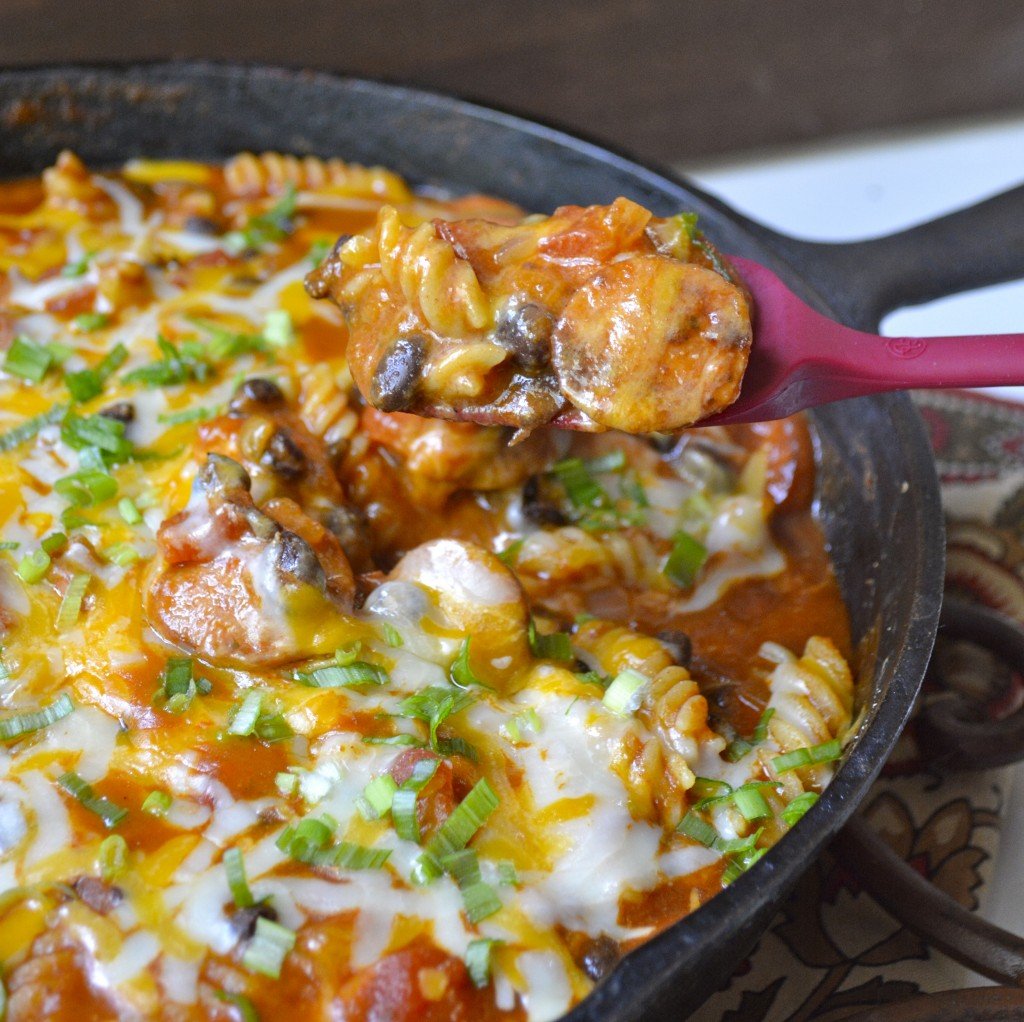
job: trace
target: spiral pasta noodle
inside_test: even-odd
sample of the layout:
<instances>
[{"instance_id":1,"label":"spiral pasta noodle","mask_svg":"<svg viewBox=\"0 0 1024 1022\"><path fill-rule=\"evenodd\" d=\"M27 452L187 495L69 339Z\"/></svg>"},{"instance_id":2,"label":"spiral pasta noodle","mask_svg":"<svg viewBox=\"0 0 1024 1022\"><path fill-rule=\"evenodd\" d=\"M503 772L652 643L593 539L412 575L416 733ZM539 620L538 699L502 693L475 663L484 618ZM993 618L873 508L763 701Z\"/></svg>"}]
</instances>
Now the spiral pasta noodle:
<instances>
[{"instance_id":1,"label":"spiral pasta noodle","mask_svg":"<svg viewBox=\"0 0 1024 1022\"><path fill-rule=\"evenodd\" d=\"M314 156L299 157L272 152L257 154L246 152L233 157L224 167L225 182L232 195L250 199L265 197L279 193L289 184L303 190L321 190L349 196L398 203L411 201L412 194L407 185L397 174L380 167L367 167L333 158L325 160Z\"/></svg>"}]
</instances>

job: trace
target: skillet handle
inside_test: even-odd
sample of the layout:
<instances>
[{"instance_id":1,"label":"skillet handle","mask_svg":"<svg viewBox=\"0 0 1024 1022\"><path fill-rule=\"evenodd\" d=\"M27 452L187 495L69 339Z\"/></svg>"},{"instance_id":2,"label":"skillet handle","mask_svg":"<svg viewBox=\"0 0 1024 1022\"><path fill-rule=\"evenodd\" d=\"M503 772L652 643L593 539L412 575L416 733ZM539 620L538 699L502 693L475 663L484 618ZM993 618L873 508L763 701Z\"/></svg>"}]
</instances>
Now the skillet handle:
<instances>
[{"instance_id":1,"label":"skillet handle","mask_svg":"<svg viewBox=\"0 0 1024 1022\"><path fill-rule=\"evenodd\" d=\"M979 203L889 236L842 244L815 243L770 233L765 242L780 250L797 271L815 285L846 325L874 333L883 315L902 306L918 304L963 291L1024 277L1024 184Z\"/></svg>"}]
</instances>

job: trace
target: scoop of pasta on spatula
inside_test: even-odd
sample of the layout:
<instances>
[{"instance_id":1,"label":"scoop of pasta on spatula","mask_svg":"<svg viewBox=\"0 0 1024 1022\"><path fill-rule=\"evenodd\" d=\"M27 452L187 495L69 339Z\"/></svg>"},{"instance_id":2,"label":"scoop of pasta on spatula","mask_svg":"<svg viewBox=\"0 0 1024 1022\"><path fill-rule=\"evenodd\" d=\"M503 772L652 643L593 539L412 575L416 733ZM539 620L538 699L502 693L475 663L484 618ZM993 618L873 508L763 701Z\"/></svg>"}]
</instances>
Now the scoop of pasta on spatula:
<instances>
[{"instance_id":1,"label":"scoop of pasta on spatula","mask_svg":"<svg viewBox=\"0 0 1024 1022\"><path fill-rule=\"evenodd\" d=\"M724 410L738 397L751 346L750 301L732 268L698 231L692 213L661 219L631 200L620 198L605 206L563 206L549 216L528 216L516 223L497 223L476 219L411 222L392 207L384 207L370 232L341 240L305 283L311 296L330 299L343 311L348 329L347 355L354 379L367 402L379 409L531 430L546 424L589 431L616 429L631 433L673 432Z\"/></svg>"}]
</instances>

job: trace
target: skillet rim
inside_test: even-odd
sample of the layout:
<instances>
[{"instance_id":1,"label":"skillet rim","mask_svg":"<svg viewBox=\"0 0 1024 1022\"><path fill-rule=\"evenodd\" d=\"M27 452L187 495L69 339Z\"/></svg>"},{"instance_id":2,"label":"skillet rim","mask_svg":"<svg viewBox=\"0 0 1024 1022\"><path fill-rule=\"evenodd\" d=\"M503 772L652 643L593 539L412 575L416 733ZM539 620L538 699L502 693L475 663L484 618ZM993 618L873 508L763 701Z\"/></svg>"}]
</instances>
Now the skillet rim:
<instances>
[{"instance_id":1,"label":"skillet rim","mask_svg":"<svg viewBox=\"0 0 1024 1022\"><path fill-rule=\"evenodd\" d=\"M587 998L563 1017L563 1022L596 1022L613 1018L628 1022L647 1014L651 1000L668 993L656 978L709 950L736 948L737 942L751 945L768 925L767 909L777 910L795 882L812 866L814 859L861 803L899 736L913 706L937 630L944 565L943 521L935 464L922 420L905 393L857 399L857 403L887 415L906 457L907 479L913 493L905 511L913 514L920 540L910 575L917 583L909 614L900 632L904 644L897 659L875 667L868 712L835 777L801 823L781 839L749 872L697 910L631 952ZM788 238L764 227L667 169L586 134L497 106L402 82L258 62L153 59L145 60L33 64L0 70L0 86L36 75L60 76L72 83L91 73L123 76L129 86L133 77L149 73L184 78L184 84L209 88L216 76L314 84L319 80L408 105L424 104L538 139L603 166L609 165L665 197L710 209L739 232L752 256L777 269L786 282L824 312L835 314L832 301L809 281L784 245ZM890 680L884 699L877 696L887 674ZM147 83L156 87L171 83L159 80ZM6 158L0 154L0 177Z\"/></svg>"}]
</instances>

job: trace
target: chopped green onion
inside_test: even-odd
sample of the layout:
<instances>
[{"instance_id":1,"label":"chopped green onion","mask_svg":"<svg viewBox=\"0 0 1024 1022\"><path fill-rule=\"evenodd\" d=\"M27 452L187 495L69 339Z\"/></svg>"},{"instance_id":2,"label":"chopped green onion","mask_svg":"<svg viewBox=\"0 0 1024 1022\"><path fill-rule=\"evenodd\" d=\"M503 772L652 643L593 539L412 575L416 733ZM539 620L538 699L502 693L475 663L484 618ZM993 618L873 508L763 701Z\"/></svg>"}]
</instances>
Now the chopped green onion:
<instances>
[{"instance_id":1,"label":"chopped green onion","mask_svg":"<svg viewBox=\"0 0 1024 1022\"><path fill-rule=\"evenodd\" d=\"M124 422L102 415L82 416L70 411L65 417L61 426L61 438L71 447L77 450L94 447L108 455L114 460L124 460L133 453L133 444L125 437L126 427Z\"/></svg>"},{"instance_id":2,"label":"chopped green onion","mask_svg":"<svg viewBox=\"0 0 1024 1022\"><path fill-rule=\"evenodd\" d=\"M499 878L499 882L504 886L515 886L519 884L519 877L515 865L511 862L504 861L497 864L497 870Z\"/></svg>"},{"instance_id":3,"label":"chopped green onion","mask_svg":"<svg viewBox=\"0 0 1024 1022\"><path fill-rule=\"evenodd\" d=\"M93 332L106 326L109 322L110 317L107 314L98 312L81 313L73 318L73 325L79 330L83 332Z\"/></svg>"},{"instance_id":4,"label":"chopped green onion","mask_svg":"<svg viewBox=\"0 0 1024 1022\"><path fill-rule=\"evenodd\" d=\"M475 987L483 989L488 986L490 979L492 954L495 949L504 943L498 940L487 938L479 938L471 941L467 947L465 959L466 969Z\"/></svg>"},{"instance_id":5,"label":"chopped green onion","mask_svg":"<svg viewBox=\"0 0 1024 1022\"><path fill-rule=\"evenodd\" d=\"M390 774L385 773L371 780L364 788L362 794L356 801L357 808L365 820L377 820L387 815L391 810L394 796L398 789L398 785Z\"/></svg>"},{"instance_id":6,"label":"chopped green onion","mask_svg":"<svg viewBox=\"0 0 1024 1022\"><path fill-rule=\"evenodd\" d=\"M130 525L135 525L140 524L143 520L143 516L133 501L128 497L123 497L118 503L118 510L120 515L125 522Z\"/></svg>"},{"instance_id":7,"label":"chopped green onion","mask_svg":"<svg viewBox=\"0 0 1024 1022\"><path fill-rule=\"evenodd\" d=\"M61 603L56 621L57 630L63 631L73 626L78 620L86 591L90 581L90 575L83 573L75 573L71 577Z\"/></svg>"},{"instance_id":8,"label":"chopped green onion","mask_svg":"<svg viewBox=\"0 0 1024 1022\"><path fill-rule=\"evenodd\" d=\"M46 426L60 421L67 412L67 404L58 404L46 411L26 420L10 430L0 435L0 453L4 453L14 449L35 436Z\"/></svg>"},{"instance_id":9,"label":"chopped green onion","mask_svg":"<svg viewBox=\"0 0 1024 1022\"><path fill-rule=\"evenodd\" d=\"M127 843L121 835L110 835L101 842L98 852L98 862L102 879L109 884L123 873L127 864L128 848Z\"/></svg>"},{"instance_id":10,"label":"chopped green onion","mask_svg":"<svg viewBox=\"0 0 1024 1022\"><path fill-rule=\"evenodd\" d=\"M423 853L414 860L412 864L410 880L418 886L426 886L438 880L443 874L443 870L435 858L427 853Z\"/></svg>"},{"instance_id":11,"label":"chopped green onion","mask_svg":"<svg viewBox=\"0 0 1024 1022\"><path fill-rule=\"evenodd\" d=\"M84 470L58 479L54 484L54 490L64 499L75 508L91 507L114 497L118 491L118 482L108 472L96 470Z\"/></svg>"},{"instance_id":12,"label":"chopped green onion","mask_svg":"<svg viewBox=\"0 0 1024 1022\"><path fill-rule=\"evenodd\" d=\"M278 347L284 347L295 341L295 331L291 316L286 310L274 310L266 314L262 335L268 343Z\"/></svg>"},{"instance_id":13,"label":"chopped green onion","mask_svg":"<svg viewBox=\"0 0 1024 1022\"><path fill-rule=\"evenodd\" d=\"M794 826L818 800L818 794L812 791L803 793L792 800L781 812L782 819L790 827Z\"/></svg>"},{"instance_id":14,"label":"chopped green onion","mask_svg":"<svg viewBox=\"0 0 1024 1022\"><path fill-rule=\"evenodd\" d=\"M115 545L107 549L104 554L105 558L120 567L126 568L137 562L141 559L142 555L131 543L124 542Z\"/></svg>"},{"instance_id":15,"label":"chopped green onion","mask_svg":"<svg viewBox=\"0 0 1024 1022\"><path fill-rule=\"evenodd\" d=\"M223 859L229 887L236 906L240 908L249 908L255 904L255 899L248 885L242 853L238 848L230 848L225 852Z\"/></svg>"},{"instance_id":16,"label":"chopped green onion","mask_svg":"<svg viewBox=\"0 0 1024 1022\"><path fill-rule=\"evenodd\" d=\"M714 827L692 810L689 810L683 817L677 827L677 832L709 848L714 847L719 835Z\"/></svg>"},{"instance_id":17,"label":"chopped green onion","mask_svg":"<svg viewBox=\"0 0 1024 1022\"><path fill-rule=\"evenodd\" d=\"M183 713L190 707L196 693L196 686L193 674L193 661L189 658L177 657L168 659L160 678L163 696L166 701L166 709L173 713Z\"/></svg>"},{"instance_id":18,"label":"chopped green onion","mask_svg":"<svg viewBox=\"0 0 1024 1022\"><path fill-rule=\"evenodd\" d=\"M609 686L612 680L611 678L596 671L586 671L575 675L579 682L585 684L592 684L604 690Z\"/></svg>"},{"instance_id":19,"label":"chopped green onion","mask_svg":"<svg viewBox=\"0 0 1024 1022\"><path fill-rule=\"evenodd\" d=\"M673 546L663 569L663 574L679 587L686 588L691 586L708 556L707 548L690 534L684 531L677 531L673 537Z\"/></svg>"},{"instance_id":20,"label":"chopped green onion","mask_svg":"<svg viewBox=\"0 0 1024 1022\"><path fill-rule=\"evenodd\" d=\"M745 837L732 839L716 838L714 845L715 849L725 854L745 853L754 848L764 829L760 828Z\"/></svg>"},{"instance_id":21,"label":"chopped green onion","mask_svg":"<svg viewBox=\"0 0 1024 1022\"><path fill-rule=\"evenodd\" d=\"M414 735L403 733L390 736L363 736L361 740L364 744L387 746L424 747L426 743Z\"/></svg>"},{"instance_id":22,"label":"chopped green onion","mask_svg":"<svg viewBox=\"0 0 1024 1022\"><path fill-rule=\"evenodd\" d=\"M499 800L486 778L482 778L470 791L433 836L427 846L427 851L439 860L467 846L472 838L498 806Z\"/></svg>"},{"instance_id":23,"label":"chopped green onion","mask_svg":"<svg viewBox=\"0 0 1024 1022\"><path fill-rule=\"evenodd\" d=\"M524 732L528 730L538 734L543 726L541 720L534 707L530 707L509 719L501 728L501 732L513 743L518 743L524 741Z\"/></svg>"},{"instance_id":24,"label":"chopped green onion","mask_svg":"<svg viewBox=\"0 0 1024 1022\"><path fill-rule=\"evenodd\" d=\"M551 469L561 482L571 503L578 508L589 508L606 507L609 502L608 495L592 476L586 464L579 458L574 457L556 463Z\"/></svg>"},{"instance_id":25,"label":"chopped green onion","mask_svg":"<svg viewBox=\"0 0 1024 1022\"><path fill-rule=\"evenodd\" d=\"M173 804L173 799L168 793L158 790L154 790L147 795L141 806L142 811L152 816L159 817L165 816L170 810Z\"/></svg>"},{"instance_id":26,"label":"chopped green onion","mask_svg":"<svg viewBox=\"0 0 1024 1022\"><path fill-rule=\"evenodd\" d=\"M192 408L170 413L164 413L157 416L157 421L162 424L171 425L179 425L208 419L217 414L217 409L206 407L199 406Z\"/></svg>"},{"instance_id":27,"label":"chopped green onion","mask_svg":"<svg viewBox=\"0 0 1024 1022\"><path fill-rule=\"evenodd\" d=\"M750 868L766 854L767 848L751 848L731 857L722 876L722 880L725 885L729 885Z\"/></svg>"},{"instance_id":28,"label":"chopped green onion","mask_svg":"<svg viewBox=\"0 0 1024 1022\"><path fill-rule=\"evenodd\" d=\"M490 885L481 881L462 889L464 909L470 922L475 924L492 915L501 909L502 905L500 898Z\"/></svg>"},{"instance_id":29,"label":"chopped green onion","mask_svg":"<svg viewBox=\"0 0 1024 1022\"><path fill-rule=\"evenodd\" d=\"M250 971L278 980L285 959L294 947L297 935L287 928L260 915L257 919L255 933L244 953L241 964Z\"/></svg>"},{"instance_id":30,"label":"chopped green onion","mask_svg":"<svg viewBox=\"0 0 1024 1022\"><path fill-rule=\"evenodd\" d=\"M430 745L436 749L438 742L437 733L439 726L451 716L470 706L475 700L470 694L456 688L446 689L439 686L430 686L402 700L397 709L397 715L419 719L429 725Z\"/></svg>"},{"instance_id":31,"label":"chopped green onion","mask_svg":"<svg viewBox=\"0 0 1024 1022\"><path fill-rule=\"evenodd\" d=\"M808 766L831 762L839 759L842 754L842 745L838 738L815 746L796 749L772 759L771 764L776 773L781 773Z\"/></svg>"},{"instance_id":32,"label":"chopped green onion","mask_svg":"<svg viewBox=\"0 0 1024 1022\"><path fill-rule=\"evenodd\" d=\"M117 826L128 814L127 810L103 796L99 796L89 784L75 772L68 772L57 779L57 784L76 799L87 810L99 816L107 827L111 829Z\"/></svg>"},{"instance_id":33,"label":"chopped green onion","mask_svg":"<svg viewBox=\"0 0 1024 1022\"><path fill-rule=\"evenodd\" d=\"M0 720L0 741L8 742L48 727L71 714L75 707L67 693L62 693L51 703L41 710L23 713Z\"/></svg>"},{"instance_id":34,"label":"chopped green onion","mask_svg":"<svg viewBox=\"0 0 1024 1022\"><path fill-rule=\"evenodd\" d=\"M537 658L564 661L568 661L573 659L570 636L566 633L560 632L545 634L538 632L535 622L531 619L528 628L528 640L531 651Z\"/></svg>"},{"instance_id":35,"label":"chopped green onion","mask_svg":"<svg viewBox=\"0 0 1024 1022\"><path fill-rule=\"evenodd\" d=\"M53 354L49 349L21 336L16 336L8 350L3 367L6 372L32 383L40 383L53 362Z\"/></svg>"},{"instance_id":36,"label":"chopped green onion","mask_svg":"<svg viewBox=\"0 0 1024 1022\"><path fill-rule=\"evenodd\" d=\"M56 554L67 546L68 540L67 535L61 532L56 532L50 534L42 539L40 543L41 549L51 556Z\"/></svg>"},{"instance_id":37,"label":"chopped green onion","mask_svg":"<svg viewBox=\"0 0 1024 1022\"><path fill-rule=\"evenodd\" d=\"M633 714L639 707L642 701L645 689L649 684L649 679L638 671L631 669L626 669L618 674L605 691L602 701L610 711L620 716L627 716Z\"/></svg>"},{"instance_id":38,"label":"chopped green onion","mask_svg":"<svg viewBox=\"0 0 1024 1022\"><path fill-rule=\"evenodd\" d=\"M238 255L248 251L257 251L269 243L282 241L295 230L292 221L297 203L297 192L294 184L289 182L281 198L271 207L263 213L250 217L243 230L232 231L224 236L225 249L231 254Z\"/></svg>"},{"instance_id":39,"label":"chopped green onion","mask_svg":"<svg viewBox=\"0 0 1024 1022\"><path fill-rule=\"evenodd\" d=\"M355 662L343 665L335 663L306 672L296 672L295 679L305 686L317 688L357 687L365 685L386 685L390 680L386 671L379 666L362 661Z\"/></svg>"},{"instance_id":40,"label":"chopped green onion","mask_svg":"<svg viewBox=\"0 0 1024 1022\"><path fill-rule=\"evenodd\" d=\"M62 267L61 272L61 276L68 278L73 278L83 276L88 270L89 264L95 253L89 251L73 262L69 262Z\"/></svg>"},{"instance_id":41,"label":"chopped green onion","mask_svg":"<svg viewBox=\"0 0 1024 1022\"><path fill-rule=\"evenodd\" d=\"M755 821L771 815L770 807L758 787L745 785L732 792L732 800L740 813L748 821Z\"/></svg>"},{"instance_id":42,"label":"chopped green onion","mask_svg":"<svg viewBox=\"0 0 1024 1022\"><path fill-rule=\"evenodd\" d=\"M394 626L389 623L385 622L382 627L383 634L389 647L396 648L402 648L404 641L399 631Z\"/></svg>"},{"instance_id":43,"label":"chopped green onion","mask_svg":"<svg viewBox=\"0 0 1024 1022\"><path fill-rule=\"evenodd\" d=\"M51 566L51 558L45 551L40 549L24 556L18 563L17 572L24 582L31 585L40 582Z\"/></svg>"},{"instance_id":44,"label":"chopped green onion","mask_svg":"<svg viewBox=\"0 0 1024 1022\"><path fill-rule=\"evenodd\" d=\"M697 776L689 793L699 800L728 796L733 791L732 786L723 780Z\"/></svg>"},{"instance_id":45,"label":"chopped green onion","mask_svg":"<svg viewBox=\"0 0 1024 1022\"><path fill-rule=\"evenodd\" d=\"M263 693L256 689L252 689L247 692L242 701L233 708L230 714L226 733L236 736L251 736L254 732L261 713L263 700Z\"/></svg>"},{"instance_id":46,"label":"chopped green onion","mask_svg":"<svg viewBox=\"0 0 1024 1022\"><path fill-rule=\"evenodd\" d=\"M638 508L646 508L650 507L649 500L646 491L638 477L634 477L623 481L621 485L622 494L636 504Z\"/></svg>"},{"instance_id":47,"label":"chopped green onion","mask_svg":"<svg viewBox=\"0 0 1024 1022\"><path fill-rule=\"evenodd\" d=\"M740 738L732 740L724 751L724 756L728 762L736 762L744 757L757 745L764 742L767 736L769 723L775 712L774 708L769 707L762 714L749 740Z\"/></svg>"},{"instance_id":48,"label":"chopped green onion","mask_svg":"<svg viewBox=\"0 0 1024 1022\"><path fill-rule=\"evenodd\" d=\"M421 837L418 816L418 795L436 773L439 763L437 759L422 759L416 763L410 776L394 793L391 806L392 818L397 835L402 839L420 843Z\"/></svg>"},{"instance_id":49,"label":"chopped green onion","mask_svg":"<svg viewBox=\"0 0 1024 1022\"><path fill-rule=\"evenodd\" d=\"M336 844L330 844L333 833L337 826L337 821L326 815L320 819L306 819L293 826L286 828L278 838L277 846L294 860L318 867L328 867L358 870L382 868L390 856L390 849L373 849L343 841Z\"/></svg>"},{"instance_id":50,"label":"chopped green onion","mask_svg":"<svg viewBox=\"0 0 1024 1022\"><path fill-rule=\"evenodd\" d=\"M511 567L515 565L520 551L524 544L525 540L521 538L512 542L503 550L495 554L501 562L507 566Z\"/></svg>"},{"instance_id":51,"label":"chopped green onion","mask_svg":"<svg viewBox=\"0 0 1024 1022\"><path fill-rule=\"evenodd\" d=\"M449 874L460 888L469 886L482 880L478 856L475 851L467 848L444 857L439 865Z\"/></svg>"},{"instance_id":52,"label":"chopped green onion","mask_svg":"<svg viewBox=\"0 0 1024 1022\"><path fill-rule=\"evenodd\" d=\"M307 254L308 261L315 267L319 265L330 252L333 246L333 241L323 238L314 241L311 245Z\"/></svg>"},{"instance_id":53,"label":"chopped green onion","mask_svg":"<svg viewBox=\"0 0 1024 1022\"><path fill-rule=\"evenodd\" d=\"M209 378L213 371L205 356L202 346L196 342L183 342L178 347L161 335L157 336L157 346L161 354L160 359L131 370L122 377L122 382L152 388L180 385L192 381L203 382Z\"/></svg>"},{"instance_id":54,"label":"chopped green onion","mask_svg":"<svg viewBox=\"0 0 1024 1022\"><path fill-rule=\"evenodd\" d=\"M16 541L0 541L0 551L13 551L19 548L20 543Z\"/></svg>"},{"instance_id":55,"label":"chopped green onion","mask_svg":"<svg viewBox=\"0 0 1024 1022\"><path fill-rule=\"evenodd\" d=\"M464 689L474 685L486 688L490 688L473 670L469 659L471 638L466 636L456 658L451 667L450 673L453 683L459 687Z\"/></svg>"},{"instance_id":56,"label":"chopped green onion","mask_svg":"<svg viewBox=\"0 0 1024 1022\"><path fill-rule=\"evenodd\" d=\"M240 1022L261 1022L258 1013L250 999L241 994L220 990L215 993L218 1000L231 1005L237 1009L239 1016Z\"/></svg>"}]
</instances>

